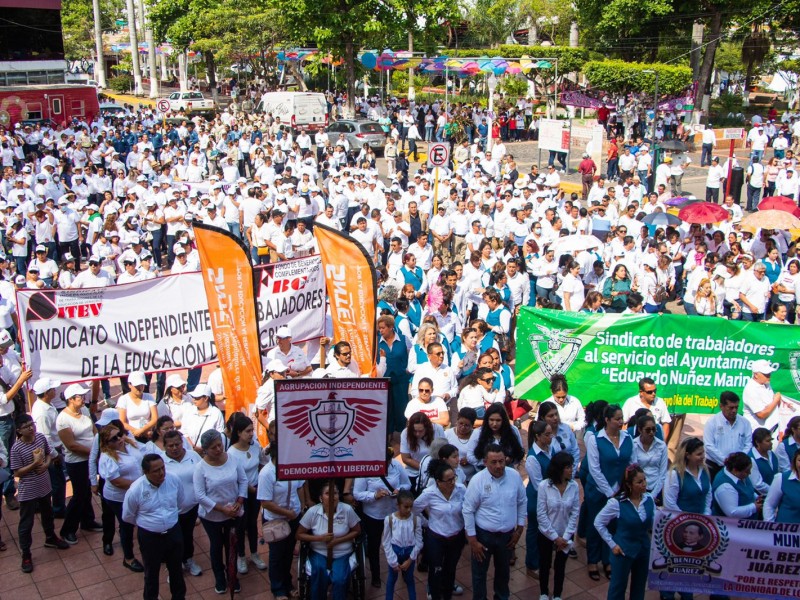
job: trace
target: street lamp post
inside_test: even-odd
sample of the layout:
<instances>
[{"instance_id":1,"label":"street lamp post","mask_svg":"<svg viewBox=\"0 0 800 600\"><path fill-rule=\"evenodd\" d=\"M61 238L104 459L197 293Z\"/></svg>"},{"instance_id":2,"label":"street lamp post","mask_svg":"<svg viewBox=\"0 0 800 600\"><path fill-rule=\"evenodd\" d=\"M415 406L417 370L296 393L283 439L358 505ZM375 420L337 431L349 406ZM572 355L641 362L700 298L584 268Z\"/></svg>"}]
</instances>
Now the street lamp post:
<instances>
[{"instance_id":1,"label":"street lamp post","mask_svg":"<svg viewBox=\"0 0 800 600\"><path fill-rule=\"evenodd\" d=\"M491 150L493 145L492 131L493 125L494 94L497 86L497 78L494 73L491 73L487 80L487 84L489 92L488 107L488 119L487 123L488 125L487 144L486 151L487 155Z\"/></svg>"}]
</instances>

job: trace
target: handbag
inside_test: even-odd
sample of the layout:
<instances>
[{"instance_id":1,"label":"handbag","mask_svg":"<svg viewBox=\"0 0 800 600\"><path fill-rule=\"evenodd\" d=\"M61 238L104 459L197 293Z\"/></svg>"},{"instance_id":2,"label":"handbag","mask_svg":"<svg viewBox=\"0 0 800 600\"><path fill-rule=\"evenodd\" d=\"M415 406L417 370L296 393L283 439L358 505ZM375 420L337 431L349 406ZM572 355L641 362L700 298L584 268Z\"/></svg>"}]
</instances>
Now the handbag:
<instances>
[{"instance_id":1,"label":"handbag","mask_svg":"<svg viewBox=\"0 0 800 600\"><path fill-rule=\"evenodd\" d=\"M284 540L291 534L291 528L289 522L284 518L276 518L263 523L262 528L263 539L268 543L277 542ZM292 483L289 482L287 493L286 502L287 506L289 505L292 488Z\"/></svg>"},{"instance_id":2,"label":"handbag","mask_svg":"<svg viewBox=\"0 0 800 600\"><path fill-rule=\"evenodd\" d=\"M270 252L270 248L266 246L260 246L262 247L257 247L257 255L260 256L268 256Z\"/></svg>"}]
</instances>

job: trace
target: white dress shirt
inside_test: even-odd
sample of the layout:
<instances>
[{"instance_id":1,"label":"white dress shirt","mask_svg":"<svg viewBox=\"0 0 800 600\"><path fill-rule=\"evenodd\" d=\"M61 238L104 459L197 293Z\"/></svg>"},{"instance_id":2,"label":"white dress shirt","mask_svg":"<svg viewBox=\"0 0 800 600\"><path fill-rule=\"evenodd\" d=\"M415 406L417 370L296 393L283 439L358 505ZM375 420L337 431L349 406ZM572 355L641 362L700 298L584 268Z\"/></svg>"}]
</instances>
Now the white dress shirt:
<instances>
[{"instance_id":1,"label":"white dress shirt","mask_svg":"<svg viewBox=\"0 0 800 600\"><path fill-rule=\"evenodd\" d=\"M641 442L641 437L636 437L633 442L633 451L632 462L639 464L645 474L647 483L647 492L655 498L661 491L665 483L668 465L668 456L666 443L655 436L649 450L645 450Z\"/></svg>"},{"instance_id":2,"label":"white dress shirt","mask_svg":"<svg viewBox=\"0 0 800 600\"><path fill-rule=\"evenodd\" d=\"M595 435L585 437L586 455L589 461L589 469L599 491L610 498L619 490L619 482L612 488L606 479L601 469L599 452L597 444L597 438L602 437L608 439L606 429L603 429ZM624 431L620 431L619 447L614 447L618 455L628 434Z\"/></svg>"},{"instance_id":3,"label":"white dress shirt","mask_svg":"<svg viewBox=\"0 0 800 600\"><path fill-rule=\"evenodd\" d=\"M463 503L463 512L467 536L476 536L476 526L486 531L494 533L505 533L525 525L527 516L527 498L520 474L515 470L506 466L503 476L497 478L493 477L488 469L478 472L470 482Z\"/></svg>"},{"instance_id":4,"label":"white dress shirt","mask_svg":"<svg viewBox=\"0 0 800 600\"><path fill-rule=\"evenodd\" d=\"M560 537L567 541L571 540L576 530L580 507L579 489L577 484L573 479L568 482L563 494L558 489L550 479L545 479L538 484L537 515L538 527L542 535L553 541Z\"/></svg>"},{"instance_id":5,"label":"white dress shirt","mask_svg":"<svg viewBox=\"0 0 800 600\"><path fill-rule=\"evenodd\" d=\"M384 517L384 529L382 537L382 544L389 568L395 569L398 565L398 559L392 546L398 546L402 548L413 547L409 557L412 561L416 560L422 549L423 544L422 531L423 519L416 515L412 515L404 519L399 518L396 513Z\"/></svg>"},{"instance_id":6,"label":"white dress shirt","mask_svg":"<svg viewBox=\"0 0 800 600\"><path fill-rule=\"evenodd\" d=\"M298 492L303 485L305 481L278 481L276 475L276 467L271 461L260 471L258 479L257 499L261 501L275 502L281 508L291 509L299 516L302 508ZM263 515L266 520L272 520L285 517L272 512L264 507Z\"/></svg>"},{"instance_id":7,"label":"white dress shirt","mask_svg":"<svg viewBox=\"0 0 800 600\"><path fill-rule=\"evenodd\" d=\"M180 480L168 472L160 486L155 486L143 475L133 482L125 496L122 515L123 520L145 530L157 533L162 533L167 531L177 524L180 507L184 500L184 487Z\"/></svg>"},{"instance_id":8,"label":"white dress shirt","mask_svg":"<svg viewBox=\"0 0 800 600\"><path fill-rule=\"evenodd\" d=\"M182 499L179 505L179 510L180 514L184 514L195 507L198 503L194 490L193 477L197 464L203 460L198 453L191 449L187 449L183 457L180 461L167 457L164 460L167 473L175 477L179 480L184 491Z\"/></svg>"},{"instance_id":9,"label":"white dress shirt","mask_svg":"<svg viewBox=\"0 0 800 600\"><path fill-rule=\"evenodd\" d=\"M747 453L752 447L752 429L750 423L738 414L733 424L729 423L722 413L716 413L705 423L703 438L707 459L721 467L726 459L732 452L742 452Z\"/></svg>"},{"instance_id":10,"label":"white dress shirt","mask_svg":"<svg viewBox=\"0 0 800 600\"><path fill-rule=\"evenodd\" d=\"M396 510L397 502L394 496L389 495L376 499L376 493L380 490L386 490L390 492L401 489L410 490L411 484L405 469L397 460L391 460L385 478L389 483L391 490L380 477L356 478L354 484L353 493L354 499L362 503L364 514L373 519L383 519Z\"/></svg>"},{"instance_id":11,"label":"white dress shirt","mask_svg":"<svg viewBox=\"0 0 800 600\"><path fill-rule=\"evenodd\" d=\"M717 487L714 493L714 497L723 512L725 516L742 519L750 517L758 511L754 502L743 506L739 505L739 493L731 483L726 482ZM731 472L724 468L724 472L733 482L737 479Z\"/></svg>"}]
</instances>

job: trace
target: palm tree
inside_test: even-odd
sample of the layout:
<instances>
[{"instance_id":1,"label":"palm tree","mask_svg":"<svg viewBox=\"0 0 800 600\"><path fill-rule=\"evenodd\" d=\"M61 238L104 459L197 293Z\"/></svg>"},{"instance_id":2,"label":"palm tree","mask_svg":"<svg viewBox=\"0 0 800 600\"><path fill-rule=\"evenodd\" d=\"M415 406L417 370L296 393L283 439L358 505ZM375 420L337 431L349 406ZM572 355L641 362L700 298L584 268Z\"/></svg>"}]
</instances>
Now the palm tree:
<instances>
[{"instance_id":1,"label":"palm tree","mask_svg":"<svg viewBox=\"0 0 800 600\"><path fill-rule=\"evenodd\" d=\"M741 55L742 61L746 67L746 73L744 91L745 102L749 98L749 94L751 83L756 67L760 65L766 58L769 54L771 49L771 43L766 31L763 30L761 25L753 25L751 31L744 39L742 43Z\"/></svg>"}]
</instances>

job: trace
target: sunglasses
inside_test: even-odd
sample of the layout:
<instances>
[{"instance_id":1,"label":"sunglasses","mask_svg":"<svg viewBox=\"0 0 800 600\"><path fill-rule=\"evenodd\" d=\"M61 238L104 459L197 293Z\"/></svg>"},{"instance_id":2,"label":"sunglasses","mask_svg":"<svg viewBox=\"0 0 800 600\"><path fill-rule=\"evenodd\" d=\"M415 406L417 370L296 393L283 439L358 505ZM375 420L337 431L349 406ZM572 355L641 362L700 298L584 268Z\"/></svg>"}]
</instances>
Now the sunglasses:
<instances>
[{"instance_id":1,"label":"sunglasses","mask_svg":"<svg viewBox=\"0 0 800 600\"><path fill-rule=\"evenodd\" d=\"M496 377L491 377L489 378L483 378L481 381L488 383L493 383L496 379Z\"/></svg>"},{"instance_id":2,"label":"sunglasses","mask_svg":"<svg viewBox=\"0 0 800 600\"><path fill-rule=\"evenodd\" d=\"M120 440L123 437L121 433L119 433L109 438L109 442L112 442Z\"/></svg>"},{"instance_id":3,"label":"sunglasses","mask_svg":"<svg viewBox=\"0 0 800 600\"><path fill-rule=\"evenodd\" d=\"M643 390L642 389L643 393L650 395L648 394L655 394L657 390L657 388L655 388L651 390Z\"/></svg>"},{"instance_id":4,"label":"sunglasses","mask_svg":"<svg viewBox=\"0 0 800 600\"><path fill-rule=\"evenodd\" d=\"M432 393L432 390L430 389L418 389L419 393Z\"/></svg>"}]
</instances>

